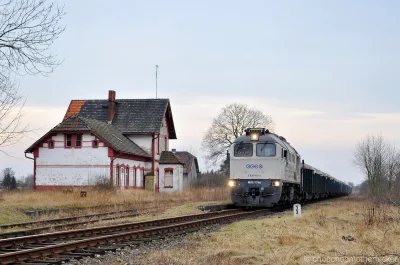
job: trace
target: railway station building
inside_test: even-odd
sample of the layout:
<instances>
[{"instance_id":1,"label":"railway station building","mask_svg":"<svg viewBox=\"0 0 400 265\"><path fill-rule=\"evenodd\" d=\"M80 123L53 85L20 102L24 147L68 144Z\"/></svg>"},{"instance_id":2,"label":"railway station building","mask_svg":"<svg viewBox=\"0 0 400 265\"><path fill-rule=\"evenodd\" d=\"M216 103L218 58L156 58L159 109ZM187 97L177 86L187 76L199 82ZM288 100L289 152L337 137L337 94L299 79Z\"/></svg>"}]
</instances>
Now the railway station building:
<instances>
[{"instance_id":1,"label":"railway station building","mask_svg":"<svg viewBox=\"0 0 400 265\"><path fill-rule=\"evenodd\" d=\"M109 90L108 99L102 100L72 100L65 114L63 121L40 138L25 151L26 157L33 156L34 168L34 190L44 190L60 188L87 187L93 186L101 180L108 179L121 189L147 189L157 191L182 191L184 184L184 171L185 163L173 152L169 151L169 141L177 138L169 99L116 99L116 92Z\"/></svg>"}]
</instances>

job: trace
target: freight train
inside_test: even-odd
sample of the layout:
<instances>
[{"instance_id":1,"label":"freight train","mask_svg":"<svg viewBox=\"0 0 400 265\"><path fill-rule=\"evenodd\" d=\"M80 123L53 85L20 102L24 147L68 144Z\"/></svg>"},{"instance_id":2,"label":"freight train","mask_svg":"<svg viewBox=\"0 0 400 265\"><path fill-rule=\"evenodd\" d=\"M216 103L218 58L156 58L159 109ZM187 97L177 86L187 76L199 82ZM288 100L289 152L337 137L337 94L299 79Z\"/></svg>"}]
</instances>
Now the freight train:
<instances>
[{"instance_id":1,"label":"freight train","mask_svg":"<svg viewBox=\"0 0 400 265\"><path fill-rule=\"evenodd\" d=\"M240 207L270 207L316 199L347 195L352 192L352 187L317 169L304 163L296 149L283 137L269 131L263 128L249 128L245 130L245 134L237 138L231 146L229 150L230 158L230 178L228 182L230 189L232 203Z\"/></svg>"}]
</instances>

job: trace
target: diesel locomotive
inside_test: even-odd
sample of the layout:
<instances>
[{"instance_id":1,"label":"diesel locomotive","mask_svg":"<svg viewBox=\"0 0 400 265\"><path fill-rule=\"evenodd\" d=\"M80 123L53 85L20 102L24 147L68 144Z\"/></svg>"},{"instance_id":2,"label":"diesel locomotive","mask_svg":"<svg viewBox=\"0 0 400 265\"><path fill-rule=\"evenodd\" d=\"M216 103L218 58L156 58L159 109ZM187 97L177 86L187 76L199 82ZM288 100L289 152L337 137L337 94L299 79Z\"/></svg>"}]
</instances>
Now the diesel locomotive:
<instances>
[{"instance_id":1,"label":"diesel locomotive","mask_svg":"<svg viewBox=\"0 0 400 265\"><path fill-rule=\"evenodd\" d=\"M352 187L317 169L309 165L305 164L300 155L292 145L283 137L269 131L264 128L249 128L245 130L245 134L237 138L231 146L229 150L230 158L230 177L228 183L230 190L232 203L240 207L272 207L276 205L286 204L315 199L346 195L352 193Z\"/></svg>"}]
</instances>

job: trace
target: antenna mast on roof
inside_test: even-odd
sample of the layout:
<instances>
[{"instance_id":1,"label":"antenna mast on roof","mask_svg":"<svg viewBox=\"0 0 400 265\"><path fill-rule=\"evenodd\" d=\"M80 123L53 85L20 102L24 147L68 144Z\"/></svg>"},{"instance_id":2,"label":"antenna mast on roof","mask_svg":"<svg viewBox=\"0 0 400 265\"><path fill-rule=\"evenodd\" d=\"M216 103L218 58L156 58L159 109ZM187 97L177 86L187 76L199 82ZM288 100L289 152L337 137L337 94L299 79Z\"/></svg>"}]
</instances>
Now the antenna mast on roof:
<instances>
[{"instance_id":1,"label":"antenna mast on roof","mask_svg":"<svg viewBox=\"0 0 400 265\"><path fill-rule=\"evenodd\" d=\"M158 77L158 65L155 65L156 69L156 100L157 98L157 89L158 83L157 85Z\"/></svg>"}]
</instances>

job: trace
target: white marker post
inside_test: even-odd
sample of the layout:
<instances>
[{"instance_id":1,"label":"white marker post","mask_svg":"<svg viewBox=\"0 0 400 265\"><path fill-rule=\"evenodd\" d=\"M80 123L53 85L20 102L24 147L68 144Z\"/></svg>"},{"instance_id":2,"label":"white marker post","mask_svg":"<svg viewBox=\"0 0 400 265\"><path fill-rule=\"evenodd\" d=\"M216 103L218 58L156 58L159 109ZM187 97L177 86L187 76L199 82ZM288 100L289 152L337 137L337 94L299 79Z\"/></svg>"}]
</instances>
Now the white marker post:
<instances>
[{"instance_id":1,"label":"white marker post","mask_svg":"<svg viewBox=\"0 0 400 265\"><path fill-rule=\"evenodd\" d=\"M298 218L301 217L301 205L299 204L294 204L293 207L294 214L294 218Z\"/></svg>"}]
</instances>

